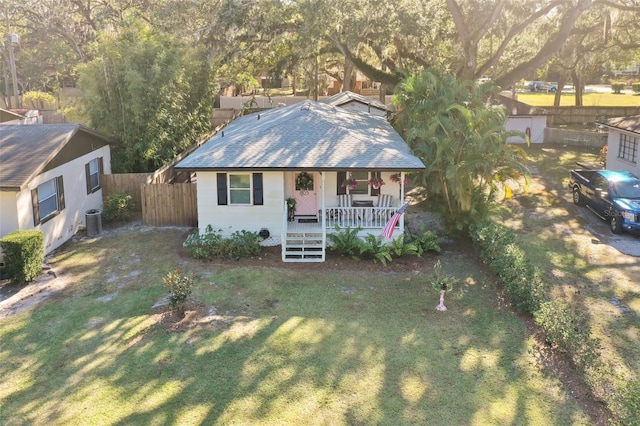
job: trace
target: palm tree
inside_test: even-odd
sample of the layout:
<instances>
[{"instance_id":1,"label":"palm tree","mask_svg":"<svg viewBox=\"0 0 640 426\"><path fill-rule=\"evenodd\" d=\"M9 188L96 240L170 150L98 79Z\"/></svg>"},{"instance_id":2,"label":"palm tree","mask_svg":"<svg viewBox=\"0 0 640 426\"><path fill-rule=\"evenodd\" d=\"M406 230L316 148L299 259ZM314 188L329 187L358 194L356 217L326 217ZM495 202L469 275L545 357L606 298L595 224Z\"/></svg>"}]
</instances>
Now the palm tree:
<instances>
[{"instance_id":1,"label":"palm tree","mask_svg":"<svg viewBox=\"0 0 640 426\"><path fill-rule=\"evenodd\" d=\"M487 105L487 101L493 92L491 84L478 85L473 82L457 81L453 76L427 69L422 74L408 78L398 85L394 102L398 111L394 123L415 154L421 158L426 167L420 182L425 188L430 198L442 200L432 205L440 208L445 224L449 230L466 232L470 224L485 218L494 199L497 189L509 179L529 175L524 163L527 154L521 148L507 143L507 138L513 135L525 136L520 132L510 132L505 129L506 116L504 108Z\"/></svg>"}]
</instances>

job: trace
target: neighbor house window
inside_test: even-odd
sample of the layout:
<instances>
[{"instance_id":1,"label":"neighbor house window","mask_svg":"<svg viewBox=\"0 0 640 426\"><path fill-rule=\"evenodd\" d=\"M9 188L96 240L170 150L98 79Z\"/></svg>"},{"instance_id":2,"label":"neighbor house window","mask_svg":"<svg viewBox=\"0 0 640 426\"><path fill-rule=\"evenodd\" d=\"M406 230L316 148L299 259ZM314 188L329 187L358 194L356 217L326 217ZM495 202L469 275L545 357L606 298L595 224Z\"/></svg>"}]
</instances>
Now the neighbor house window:
<instances>
[{"instance_id":1,"label":"neighbor house window","mask_svg":"<svg viewBox=\"0 0 640 426\"><path fill-rule=\"evenodd\" d=\"M64 188L62 175L58 177L45 182L39 185L36 189L32 190L32 200L34 220L34 225L37 225L48 220L64 209Z\"/></svg>"},{"instance_id":2,"label":"neighbor house window","mask_svg":"<svg viewBox=\"0 0 640 426\"><path fill-rule=\"evenodd\" d=\"M85 164L86 186L88 195L100 189L101 188L100 181L100 176L103 172L103 158L101 157L91 160L89 163Z\"/></svg>"},{"instance_id":3,"label":"neighbor house window","mask_svg":"<svg viewBox=\"0 0 640 426\"><path fill-rule=\"evenodd\" d=\"M620 134L620 143L619 147L618 158L623 159L635 164L637 161L637 157L638 143L637 138L631 136L626 134Z\"/></svg>"}]
</instances>

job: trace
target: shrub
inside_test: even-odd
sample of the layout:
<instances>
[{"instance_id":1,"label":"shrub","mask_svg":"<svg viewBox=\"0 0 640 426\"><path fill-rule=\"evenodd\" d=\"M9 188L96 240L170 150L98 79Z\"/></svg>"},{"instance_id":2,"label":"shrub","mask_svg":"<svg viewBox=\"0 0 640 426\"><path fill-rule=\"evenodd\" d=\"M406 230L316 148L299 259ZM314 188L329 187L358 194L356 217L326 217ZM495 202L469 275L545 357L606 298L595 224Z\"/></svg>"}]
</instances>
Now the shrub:
<instances>
[{"instance_id":1,"label":"shrub","mask_svg":"<svg viewBox=\"0 0 640 426\"><path fill-rule=\"evenodd\" d=\"M616 94L620 94L623 89L625 89L626 85L625 83L621 82L612 82L611 85L611 87L614 93Z\"/></svg>"},{"instance_id":2,"label":"shrub","mask_svg":"<svg viewBox=\"0 0 640 426\"><path fill-rule=\"evenodd\" d=\"M241 256L247 257L254 256L259 256L261 247L259 243L263 240L257 233L244 230L233 232L230 239L233 241L234 247L233 251L231 254L232 257Z\"/></svg>"},{"instance_id":3,"label":"shrub","mask_svg":"<svg viewBox=\"0 0 640 426\"><path fill-rule=\"evenodd\" d=\"M417 255L418 251L417 247L414 243L408 242L408 238L406 238L404 234L391 240L389 247L391 254L397 257L401 257L407 255Z\"/></svg>"},{"instance_id":4,"label":"shrub","mask_svg":"<svg viewBox=\"0 0 640 426\"><path fill-rule=\"evenodd\" d=\"M366 257L371 258L376 262L380 262L382 265L386 266L388 262L392 261L391 253L387 245L383 244L382 237L371 234L367 234L364 240L359 245L360 254Z\"/></svg>"},{"instance_id":5,"label":"shrub","mask_svg":"<svg viewBox=\"0 0 640 426\"><path fill-rule=\"evenodd\" d=\"M242 256L255 256L260 254L260 241L263 239L255 232L251 232L244 230L234 232L229 239L221 236L221 230L214 231L210 224L205 229L205 233L201 234L196 230L188 236L183 245L185 249L192 257L200 259L208 259L216 257L228 257L230 258Z\"/></svg>"},{"instance_id":6,"label":"shrub","mask_svg":"<svg viewBox=\"0 0 640 426\"><path fill-rule=\"evenodd\" d=\"M113 194L107 197L105 201L102 214L105 221L110 222L123 222L129 220L135 208L135 204L131 195L124 193Z\"/></svg>"},{"instance_id":7,"label":"shrub","mask_svg":"<svg viewBox=\"0 0 640 426\"><path fill-rule=\"evenodd\" d=\"M170 272L163 279L164 284L169 290L169 303L175 315L182 316L184 313L184 305L188 299L192 292L193 286L193 275L182 275L178 269Z\"/></svg>"},{"instance_id":8,"label":"shrub","mask_svg":"<svg viewBox=\"0 0 640 426\"><path fill-rule=\"evenodd\" d=\"M331 250L336 252L344 256L349 256L354 259L358 259L358 256L362 242L358 236L358 234L363 228L357 227L352 229L349 227L342 229L337 225L334 226L337 233L330 233L326 236L331 243Z\"/></svg>"},{"instance_id":9,"label":"shrub","mask_svg":"<svg viewBox=\"0 0 640 426\"><path fill-rule=\"evenodd\" d=\"M635 94L636 93L640 94L640 82L635 82L633 83L632 84L632 90Z\"/></svg>"},{"instance_id":10,"label":"shrub","mask_svg":"<svg viewBox=\"0 0 640 426\"><path fill-rule=\"evenodd\" d=\"M534 313L547 298L546 294L549 286L543 280L539 269L532 265L521 248L517 245L515 233L506 227L492 223L483 223L470 226L470 235L481 259L489 264L494 273L499 277L504 286L507 294L518 311Z\"/></svg>"},{"instance_id":11,"label":"shrub","mask_svg":"<svg viewBox=\"0 0 640 426\"><path fill-rule=\"evenodd\" d=\"M591 337L591 331L585 316L577 312L566 302L554 300L543 303L534 314L535 321L544 331L547 342L553 345L560 351L569 355L577 366L583 371L599 363L599 341Z\"/></svg>"},{"instance_id":12,"label":"shrub","mask_svg":"<svg viewBox=\"0 0 640 426\"><path fill-rule=\"evenodd\" d=\"M0 241L5 265L4 269L11 280L15 282L27 282L31 281L41 273L44 259L44 249L43 232L36 230L18 230L3 237Z\"/></svg>"},{"instance_id":13,"label":"shrub","mask_svg":"<svg viewBox=\"0 0 640 426\"><path fill-rule=\"evenodd\" d=\"M425 252L430 251L434 251L440 254L441 250L440 244L442 240L435 232L430 230L426 231L424 229L424 225L422 225L417 233L409 233L405 234L408 242L414 244L416 248L416 255L421 256Z\"/></svg>"}]
</instances>

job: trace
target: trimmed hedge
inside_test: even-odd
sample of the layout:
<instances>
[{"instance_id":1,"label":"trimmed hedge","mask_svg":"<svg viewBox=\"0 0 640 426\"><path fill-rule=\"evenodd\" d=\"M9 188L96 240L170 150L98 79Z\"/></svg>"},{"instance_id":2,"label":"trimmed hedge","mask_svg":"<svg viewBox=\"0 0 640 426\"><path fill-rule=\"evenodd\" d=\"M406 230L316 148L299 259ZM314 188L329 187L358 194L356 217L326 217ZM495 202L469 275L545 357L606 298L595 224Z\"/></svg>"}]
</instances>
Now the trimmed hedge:
<instances>
[{"instance_id":1,"label":"trimmed hedge","mask_svg":"<svg viewBox=\"0 0 640 426\"><path fill-rule=\"evenodd\" d=\"M505 291L518 311L532 314L539 309L540 305L547 301L548 284L544 282L540 270L532 265L521 248L517 245L515 233L508 228L492 223L471 224L469 231L475 247L481 259L488 264L504 285Z\"/></svg>"},{"instance_id":2,"label":"trimmed hedge","mask_svg":"<svg viewBox=\"0 0 640 426\"><path fill-rule=\"evenodd\" d=\"M2 248L5 266L4 268L10 279L15 282L27 282L31 281L41 273L44 259L44 249L43 232L36 230L18 230L0 239L0 245Z\"/></svg>"},{"instance_id":3,"label":"trimmed hedge","mask_svg":"<svg viewBox=\"0 0 640 426\"><path fill-rule=\"evenodd\" d=\"M506 292L518 310L532 314L537 324L542 328L547 342L561 352L567 354L582 373L593 393L604 401L613 415L612 423L618 425L640 425L640 380L619 377L615 372L615 368L602 360L599 353L600 341L592 336L586 314L575 310L566 302L548 299L547 293L550 287L544 283L540 271L532 265L517 242L516 234L508 228L491 222L485 222L472 225L469 232L477 252L481 259L489 265L503 283Z\"/></svg>"},{"instance_id":4,"label":"trimmed hedge","mask_svg":"<svg viewBox=\"0 0 640 426\"><path fill-rule=\"evenodd\" d=\"M632 84L632 91L635 93L639 93L640 95L640 82L635 82L633 83Z\"/></svg>"},{"instance_id":5,"label":"trimmed hedge","mask_svg":"<svg viewBox=\"0 0 640 426\"><path fill-rule=\"evenodd\" d=\"M624 90L626 86L626 84L621 82L612 82L611 84L611 88L615 94L620 94L622 90Z\"/></svg>"}]
</instances>

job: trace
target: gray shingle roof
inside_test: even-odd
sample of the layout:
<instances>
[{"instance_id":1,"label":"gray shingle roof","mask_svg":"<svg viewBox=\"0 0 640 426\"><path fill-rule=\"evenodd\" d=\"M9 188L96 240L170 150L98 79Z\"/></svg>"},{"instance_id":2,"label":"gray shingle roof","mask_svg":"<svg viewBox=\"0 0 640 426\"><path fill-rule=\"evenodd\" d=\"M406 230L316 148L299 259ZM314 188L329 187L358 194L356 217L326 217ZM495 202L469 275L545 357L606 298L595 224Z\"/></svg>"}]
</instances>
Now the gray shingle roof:
<instances>
[{"instance_id":1,"label":"gray shingle roof","mask_svg":"<svg viewBox=\"0 0 640 426\"><path fill-rule=\"evenodd\" d=\"M242 117L234 121L179 163L176 168L195 170L227 170L242 169L263 170L284 169L297 170L307 169L320 170L370 169L385 170L422 170L424 166L420 159L413 155L405 142L385 118L364 113L349 111L319 102L304 101L292 105Z\"/></svg>"},{"instance_id":2,"label":"gray shingle roof","mask_svg":"<svg viewBox=\"0 0 640 426\"><path fill-rule=\"evenodd\" d=\"M601 124L606 126L640 134L640 115L631 116L619 117L612 118L596 123Z\"/></svg>"},{"instance_id":3,"label":"gray shingle roof","mask_svg":"<svg viewBox=\"0 0 640 426\"><path fill-rule=\"evenodd\" d=\"M38 175L80 129L92 133L78 124L42 124L34 125L0 124L0 188L16 190L25 187L31 179Z\"/></svg>"}]
</instances>

